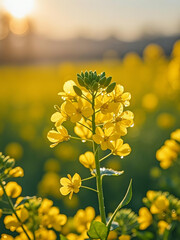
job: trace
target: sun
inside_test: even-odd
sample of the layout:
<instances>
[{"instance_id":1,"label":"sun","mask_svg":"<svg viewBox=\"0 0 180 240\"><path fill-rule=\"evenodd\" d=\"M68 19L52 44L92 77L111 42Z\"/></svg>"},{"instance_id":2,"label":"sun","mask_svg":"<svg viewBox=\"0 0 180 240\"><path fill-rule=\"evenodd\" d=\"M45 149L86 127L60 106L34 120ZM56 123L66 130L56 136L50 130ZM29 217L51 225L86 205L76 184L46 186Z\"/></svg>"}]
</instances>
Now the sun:
<instances>
[{"instance_id":1,"label":"sun","mask_svg":"<svg viewBox=\"0 0 180 240\"><path fill-rule=\"evenodd\" d=\"M8 13L9 12L13 17L18 18L23 18L30 14L32 11L34 7L34 0L4 0L3 3L4 7Z\"/></svg>"}]
</instances>

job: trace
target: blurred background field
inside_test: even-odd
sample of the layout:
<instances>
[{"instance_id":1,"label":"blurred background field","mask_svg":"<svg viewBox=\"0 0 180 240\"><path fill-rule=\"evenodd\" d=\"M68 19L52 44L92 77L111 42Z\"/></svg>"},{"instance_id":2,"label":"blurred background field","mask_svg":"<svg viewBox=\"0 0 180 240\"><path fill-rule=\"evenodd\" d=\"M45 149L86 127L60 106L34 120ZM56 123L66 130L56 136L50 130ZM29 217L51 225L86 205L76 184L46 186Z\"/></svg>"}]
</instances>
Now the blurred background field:
<instances>
[{"instance_id":1,"label":"blurred background field","mask_svg":"<svg viewBox=\"0 0 180 240\"><path fill-rule=\"evenodd\" d=\"M175 27L174 32L168 31L164 33L150 29L143 33L128 35L132 27L116 23L112 35L111 26L102 33L103 40L95 38L99 29L92 31L94 24L90 25L87 14L87 26L91 26L89 31L93 36L87 34L88 30L79 33L77 21L75 21L76 35L70 36L65 32L66 22L62 23L62 19L56 17L57 23L61 20L62 32L67 39L48 33L51 25L47 25L48 30L41 32L36 17L37 13L17 15L17 5L14 11L1 1L0 58L0 151L15 158L20 166L24 167L25 174L24 178L19 180L23 187L23 195L34 195L51 197L60 208L62 212L72 216L78 209L88 206L97 206L97 200L92 193L82 189L79 194L74 196L71 201L66 197L62 198L59 192L59 178L68 173L72 174L78 172L82 177L86 177L88 172L79 163L78 156L91 146L86 143L81 143L73 141L61 144L51 150L46 135L53 125L49 120L54 111L53 106L61 102L57 92L62 91L63 83L69 79L76 80L76 74L85 70L95 70L99 73L105 71L107 75L111 75L113 79L124 86L125 90L133 94L129 110L133 111L135 115L135 126L129 130L125 140L132 148L132 154L122 159L113 157L104 162L107 167L125 171L125 174L117 178L105 179L105 201L109 203L107 207L108 212L112 211L124 194L130 178L133 178L133 198L130 205L136 212L142 204L142 199L148 189L168 191L180 198L179 183L177 179L178 173L176 167L169 170L163 170L159 167L159 163L156 159L156 151L161 147L172 131L179 127L180 119L180 39L180 32ZM173 0L174 4L174 17L178 12L179 3ZM122 41L118 31L118 27L123 29L127 27L127 32L122 33ZM41 26L46 23L45 18L46 14L41 12ZM49 7L47 0L43 7L41 1L37 1L39 8ZM121 6L115 1L114 5L110 11L112 16L113 8ZM167 10L169 1L165 1L163 12ZM161 11L159 22L163 22L163 15ZM55 9L58 5L56 1L52 1ZM107 0L104 2L105 10L108 6ZM69 21L66 28L71 32ZM101 21L98 25L103 26L103 20L100 16ZM103 2L99 0L98 9ZM68 7L62 0L64 8ZM156 6L160 12L160 5ZM49 15L53 8L51 5ZM138 11L134 5L137 16ZM77 8L74 13L78 15ZM166 29L171 29L169 24ZM174 21L178 23L178 17ZM77 36L81 33L81 37Z\"/></svg>"}]
</instances>

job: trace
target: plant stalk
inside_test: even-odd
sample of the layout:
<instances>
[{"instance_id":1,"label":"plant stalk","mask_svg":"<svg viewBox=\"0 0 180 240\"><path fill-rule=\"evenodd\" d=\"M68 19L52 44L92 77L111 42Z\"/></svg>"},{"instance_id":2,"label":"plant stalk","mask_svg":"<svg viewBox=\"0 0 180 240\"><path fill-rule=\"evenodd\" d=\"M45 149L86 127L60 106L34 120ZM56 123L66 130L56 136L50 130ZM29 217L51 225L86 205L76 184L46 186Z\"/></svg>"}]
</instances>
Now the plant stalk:
<instances>
[{"instance_id":1,"label":"plant stalk","mask_svg":"<svg viewBox=\"0 0 180 240\"><path fill-rule=\"evenodd\" d=\"M25 229L22 222L21 221L17 214L15 210L12 202L9 196L7 195L4 185L0 179L0 184L7 199L10 207L11 207L12 211L15 215L17 219L21 225L21 227L23 230L28 239L31 240L31 239Z\"/></svg>"},{"instance_id":2,"label":"plant stalk","mask_svg":"<svg viewBox=\"0 0 180 240\"><path fill-rule=\"evenodd\" d=\"M96 171L96 181L98 196L99 208L101 219L101 220L105 225L106 223L106 216L105 211L104 200L102 184L102 180L100 172L100 165L98 153L98 144L96 144L93 140L93 149L95 157ZM96 95L92 94L92 107L93 111L92 120L92 129L94 135L95 133L96 128L95 119L95 96Z\"/></svg>"}]
</instances>

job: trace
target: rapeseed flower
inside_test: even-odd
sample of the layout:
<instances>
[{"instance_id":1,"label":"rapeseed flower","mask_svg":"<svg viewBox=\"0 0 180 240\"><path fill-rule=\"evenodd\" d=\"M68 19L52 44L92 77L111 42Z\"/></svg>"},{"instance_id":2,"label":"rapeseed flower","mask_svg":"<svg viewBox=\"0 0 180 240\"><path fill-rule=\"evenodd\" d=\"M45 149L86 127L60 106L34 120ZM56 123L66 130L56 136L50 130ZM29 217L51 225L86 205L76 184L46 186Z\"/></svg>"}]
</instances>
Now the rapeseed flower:
<instances>
[{"instance_id":1,"label":"rapeseed flower","mask_svg":"<svg viewBox=\"0 0 180 240\"><path fill-rule=\"evenodd\" d=\"M119 240L130 240L131 238L131 236L127 235L121 235L119 238Z\"/></svg>"},{"instance_id":2,"label":"rapeseed flower","mask_svg":"<svg viewBox=\"0 0 180 240\"><path fill-rule=\"evenodd\" d=\"M151 225L151 224L153 220L152 216L149 210L147 209L149 208L143 207L141 209L140 207L138 221L140 225L139 228L140 230L144 230Z\"/></svg>"},{"instance_id":3,"label":"rapeseed flower","mask_svg":"<svg viewBox=\"0 0 180 240\"><path fill-rule=\"evenodd\" d=\"M22 191L22 187L18 184L15 182L8 182L6 186L5 187L7 195L12 198L16 198L20 195Z\"/></svg>"},{"instance_id":4,"label":"rapeseed flower","mask_svg":"<svg viewBox=\"0 0 180 240\"><path fill-rule=\"evenodd\" d=\"M80 186L81 188L81 178L79 174L77 173L76 172L72 178L69 173L67 176L69 177L67 178L64 177L60 179L60 182L62 186L60 189L61 194L64 195L68 195L70 192L69 199L71 199L74 191L76 193L80 192L79 191Z\"/></svg>"},{"instance_id":5,"label":"rapeseed flower","mask_svg":"<svg viewBox=\"0 0 180 240\"><path fill-rule=\"evenodd\" d=\"M70 137L67 130L66 129L66 128L61 125L57 127L57 131L55 130L50 130L48 133L47 137L49 141L53 143L53 144L50 145L51 148L55 147L58 143L65 141L68 141Z\"/></svg>"},{"instance_id":6,"label":"rapeseed flower","mask_svg":"<svg viewBox=\"0 0 180 240\"><path fill-rule=\"evenodd\" d=\"M117 139L116 141L112 141L109 143L109 147L113 154L122 157L129 155L131 151L131 149L129 145L130 144L124 143L126 144L123 144L123 140L121 139Z\"/></svg>"},{"instance_id":7,"label":"rapeseed flower","mask_svg":"<svg viewBox=\"0 0 180 240\"><path fill-rule=\"evenodd\" d=\"M73 99L77 97L77 96L74 90L73 86L76 86L75 82L72 80L68 80L70 81L66 81L63 86L63 88L64 92L60 92L57 94L61 96L63 100L69 99Z\"/></svg>"},{"instance_id":8,"label":"rapeseed flower","mask_svg":"<svg viewBox=\"0 0 180 240\"><path fill-rule=\"evenodd\" d=\"M170 225L165 221L162 220L158 222L158 227L159 233L160 235L164 234L164 232L165 230L170 228Z\"/></svg>"},{"instance_id":9,"label":"rapeseed flower","mask_svg":"<svg viewBox=\"0 0 180 240\"><path fill-rule=\"evenodd\" d=\"M168 198L167 200L166 196L162 195L160 196L158 196L152 204L150 210L152 214L156 214L161 213L165 211L169 208L169 203L170 205Z\"/></svg>"},{"instance_id":10,"label":"rapeseed flower","mask_svg":"<svg viewBox=\"0 0 180 240\"><path fill-rule=\"evenodd\" d=\"M70 121L74 123L79 121L83 118L81 117L86 117L86 118L90 117L93 113L92 107L88 104L80 99L78 99L78 102L76 102L66 101L64 106L64 110L66 114L70 116Z\"/></svg>"},{"instance_id":11,"label":"rapeseed flower","mask_svg":"<svg viewBox=\"0 0 180 240\"><path fill-rule=\"evenodd\" d=\"M101 145L101 149L103 150L110 149L111 145L110 143L113 141L117 140L119 138L119 134L117 133L113 124L111 123L106 123L103 128L103 130L101 127L97 127L96 130L95 134L93 135L93 139L96 143Z\"/></svg>"},{"instance_id":12,"label":"rapeseed flower","mask_svg":"<svg viewBox=\"0 0 180 240\"><path fill-rule=\"evenodd\" d=\"M78 124L76 121L76 126L74 127L74 131L76 135L77 135L81 138L85 140L86 139L88 139L92 137L92 131L91 131L87 128L90 128L89 124L86 122L84 118L81 118L81 119ZM84 125L81 125L82 124Z\"/></svg>"},{"instance_id":13,"label":"rapeseed flower","mask_svg":"<svg viewBox=\"0 0 180 240\"><path fill-rule=\"evenodd\" d=\"M91 170L95 168L95 160L94 153L89 151L84 154L80 155L79 160L82 165L87 168L91 169Z\"/></svg>"}]
</instances>

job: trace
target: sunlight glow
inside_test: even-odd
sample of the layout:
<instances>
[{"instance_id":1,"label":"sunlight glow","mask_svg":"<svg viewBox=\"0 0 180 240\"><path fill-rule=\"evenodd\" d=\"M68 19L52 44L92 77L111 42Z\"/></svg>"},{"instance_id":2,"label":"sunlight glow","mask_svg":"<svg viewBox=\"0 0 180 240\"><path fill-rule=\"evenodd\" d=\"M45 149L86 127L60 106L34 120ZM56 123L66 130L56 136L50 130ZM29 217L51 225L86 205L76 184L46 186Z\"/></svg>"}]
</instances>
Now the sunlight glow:
<instances>
[{"instance_id":1,"label":"sunlight glow","mask_svg":"<svg viewBox=\"0 0 180 240\"><path fill-rule=\"evenodd\" d=\"M19 18L23 18L30 14L32 11L34 7L34 0L4 0L3 3L4 7L6 10L7 11L14 17Z\"/></svg>"}]
</instances>

